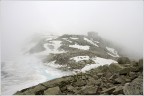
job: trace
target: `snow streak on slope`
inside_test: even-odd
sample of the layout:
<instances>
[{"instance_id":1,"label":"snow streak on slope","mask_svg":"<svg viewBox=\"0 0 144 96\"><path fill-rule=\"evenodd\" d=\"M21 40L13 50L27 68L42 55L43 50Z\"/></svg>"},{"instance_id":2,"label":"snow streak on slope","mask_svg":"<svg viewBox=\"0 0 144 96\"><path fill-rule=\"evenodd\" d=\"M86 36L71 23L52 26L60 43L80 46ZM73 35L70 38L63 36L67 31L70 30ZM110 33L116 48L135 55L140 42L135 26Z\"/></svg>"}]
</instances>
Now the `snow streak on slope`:
<instances>
[{"instance_id":1,"label":"snow streak on slope","mask_svg":"<svg viewBox=\"0 0 144 96\"><path fill-rule=\"evenodd\" d=\"M89 47L91 46L85 46L74 44L76 45L69 45L69 47L80 49L85 50L89 50Z\"/></svg>"},{"instance_id":2,"label":"snow streak on slope","mask_svg":"<svg viewBox=\"0 0 144 96\"><path fill-rule=\"evenodd\" d=\"M87 71L97 67L100 66L108 64L108 65L112 63L117 63L117 61L110 59L108 59L97 57L91 59L95 61L95 64L89 64L85 66L85 67L81 69L82 72L86 72Z\"/></svg>"},{"instance_id":3,"label":"snow streak on slope","mask_svg":"<svg viewBox=\"0 0 144 96\"><path fill-rule=\"evenodd\" d=\"M111 53L107 53L113 57L119 57L119 56L116 50L112 48L108 47L105 48Z\"/></svg>"},{"instance_id":4,"label":"snow streak on slope","mask_svg":"<svg viewBox=\"0 0 144 96\"><path fill-rule=\"evenodd\" d=\"M80 38L69 37L74 40L75 40Z\"/></svg>"},{"instance_id":5,"label":"snow streak on slope","mask_svg":"<svg viewBox=\"0 0 144 96\"><path fill-rule=\"evenodd\" d=\"M86 38L83 39L90 43L98 47L100 47L92 41Z\"/></svg>"}]
</instances>

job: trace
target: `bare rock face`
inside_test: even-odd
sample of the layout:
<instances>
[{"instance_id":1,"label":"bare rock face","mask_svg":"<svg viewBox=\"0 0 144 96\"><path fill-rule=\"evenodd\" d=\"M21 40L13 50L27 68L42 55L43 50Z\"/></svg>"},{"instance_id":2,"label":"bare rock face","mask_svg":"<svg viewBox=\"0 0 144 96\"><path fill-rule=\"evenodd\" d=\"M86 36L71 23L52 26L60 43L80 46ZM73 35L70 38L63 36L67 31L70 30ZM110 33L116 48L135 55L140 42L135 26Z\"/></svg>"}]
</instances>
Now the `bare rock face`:
<instances>
[{"instance_id":1,"label":"bare rock face","mask_svg":"<svg viewBox=\"0 0 144 96\"><path fill-rule=\"evenodd\" d=\"M117 58L119 59L117 60L119 64L129 64L130 62L129 58L127 57L119 57L121 58Z\"/></svg>"},{"instance_id":2,"label":"bare rock face","mask_svg":"<svg viewBox=\"0 0 144 96\"><path fill-rule=\"evenodd\" d=\"M139 77L135 79L130 83L126 83L124 87L124 91L123 89L125 95L142 95L143 93L143 79L142 78L144 77L140 76Z\"/></svg>"},{"instance_id":3,"label":"bare rock face","mask_svg":"<svg viewBox=\"0 0 144 96\"><path fill-rule=\"evenodd\" d=\"M61 91L59 87L57 85L56 87L50 88L48 88L48 89L44 91L44 95L56 95L61 94Z\"/></svg>"}]
</instances>

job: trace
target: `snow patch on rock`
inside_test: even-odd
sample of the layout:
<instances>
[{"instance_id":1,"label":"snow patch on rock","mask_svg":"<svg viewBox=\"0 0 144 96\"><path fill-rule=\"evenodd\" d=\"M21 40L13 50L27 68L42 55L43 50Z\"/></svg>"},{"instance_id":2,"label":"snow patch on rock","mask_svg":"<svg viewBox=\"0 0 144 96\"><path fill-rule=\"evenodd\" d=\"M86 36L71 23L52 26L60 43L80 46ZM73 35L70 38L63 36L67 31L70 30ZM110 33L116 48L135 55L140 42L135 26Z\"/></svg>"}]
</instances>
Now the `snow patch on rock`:
<instances>
[{"instance_id":1,"label":"snow patch on rock","mask_svg":"<svg viewBox=\"0 0 144 96\"><path fill-rule=\"evenodd\" d=\"M80 70L82 71L80 72L85 72L95 68L99 66L102 66L107 64L110 65L112 63L117 63L117 61L111 59L107 59L99 57L92 58L92 60L95 61L95 64L88 64Z\"/></svg>"},{"instance_id":2,"label":"snow patch on rock","mask_svg":"<svg viewBox=\"0 0 144 96\"><path fill-rule=\"evenodd\" d=\"M84 60L89 60L90 59L89 56L78 56L70 58L70 60L75 60L77 62Z\"/></svg>"},{"instance_id":3,"label":"snow patch on rock","mask_svg":"<svg viewBox=\"0 0 144 96\"><path fill-rule=\"evenodd\" d=\"M96 47L100 47L92 41L86 38L84 38L84 40L92 44L93 45L98 46Z\"/></svg>"},{"instance_id":4,"label":"snow patch on rock","mask_svg":"<svg viewBox=\"0 0 144 96\"><path fill-rule=\"evenodd\" d=\"M107 53L113 57L119 57L119 56L117 52L115 49L109 47L106 47L106 48L110 53ZM112 54L111 54L112 53Z\"/></svg>"},{"instance_id":5,"label":"snow patch on rock","mask_svg":"<svg viewBox=\"0 0 144 96\"><path fill-rule=\"evenodd\" d=\"M75 40L80 38L69 37L74 40Z\"/></svg>"},{"instance_id":6,"label":"snow patch on rock","mask_svg":"<svg viewBox=\"0 0 144 96\"><path fill-rule=\"evenodd\" d=\"M80 49L85 50L89 50L89 47L91 46L85 46L74 44L76 45L69 45L69 47Z\"/></svg>"}]
</instances>

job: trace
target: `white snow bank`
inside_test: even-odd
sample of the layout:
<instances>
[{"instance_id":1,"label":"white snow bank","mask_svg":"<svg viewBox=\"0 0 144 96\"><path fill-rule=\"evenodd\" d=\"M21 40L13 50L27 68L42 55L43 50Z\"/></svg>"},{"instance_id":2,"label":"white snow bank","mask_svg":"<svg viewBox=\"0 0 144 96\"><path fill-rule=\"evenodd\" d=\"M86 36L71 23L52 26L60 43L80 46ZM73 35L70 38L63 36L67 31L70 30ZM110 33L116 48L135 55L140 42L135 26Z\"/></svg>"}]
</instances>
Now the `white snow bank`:
<instances>
[{"instance_id":1,"label":"white snow bank","mask_svg":"<svg viewBox=\"0 0 144 96\"><path fill-rule=\"evenodd\" d=\"M74 44L76 45L69 45L69 47L76 48L84 50L89 50L89 47L91 46L85 46Z\"/></svg>"},{"instance_id":2,"label":"white snow bank","mask_svg":"<svg viewBox=\"0 0 144 96\"><path fill-rule=\"evenodd\" d=\"M89 60L90 59L89 56L78 56L70 58L70 60L75 60L77 62L84 60Z\"/></svg>"},{"instance_id":3,"label":"white snow bank","mask_svg":"<svg viewBox=\"0 0 144 96\"><path fill-rule=\"evenodd\" d=\"M102 65L104 65L108 64L108 65L112 63L117 63L117 61L111 59L107 59L98 57L92 58L92 60L95 61L95 64L89 64L82 68L81 71L81 72L85 72L92 69Z\"/></svg>"},{"instance_id":4,"label":"white snow bank","mask_svg":"<svg viewBox=\"0 0 144 96\"><path fill-rule=\"evenodd\" d=\"M114 49L113 48L107 47L106 48L110 53L108 53L110 55L114 57L119 57L119 55L118 55L117 51ZM112 53L112 54L111 54Z\"/></svg>"},{"instance_id":5,"label":"white snow bank","mask_svg":"<svg viewBox=\"0 0 144 96\"><path fill-rule=\"evenodd\" d=\"M80 38L69 37L74 40L75 40Z\"/></svg>"},{"instance_id":6,"label":"white snow bank","mask_svg":"<svg viewBox=\"0 0 144 96\"><path fill-rule=\"evenodd\" d=\"M47 43L43 44L43 46L46 50L42 52L41 52L38 54L44 55L48 55L50 53L64 53L66 51L60 51L57 49L61 46L61 42L63 41L54 40L56 41L51 41L51 43ZM53 49L51 49L47 46L49 45L51 45L55 48Z\"/></svg>"},{"instance_id":7,"label":"white snow bank","mask_svg":"<svg viewBox=\"0 0 144 96\"><path fill-rule=\"evenodd\" d=\"M92 41L84 37L84 40L98 47L100 47Z\"/></svg>"}]
</instances>

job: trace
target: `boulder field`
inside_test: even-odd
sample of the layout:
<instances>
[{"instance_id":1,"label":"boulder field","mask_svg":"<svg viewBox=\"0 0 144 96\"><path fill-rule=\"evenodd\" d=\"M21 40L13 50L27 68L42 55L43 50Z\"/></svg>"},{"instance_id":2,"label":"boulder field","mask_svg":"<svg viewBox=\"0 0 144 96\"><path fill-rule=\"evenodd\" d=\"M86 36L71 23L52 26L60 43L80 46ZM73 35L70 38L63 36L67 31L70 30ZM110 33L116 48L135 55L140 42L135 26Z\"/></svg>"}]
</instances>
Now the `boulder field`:
<instances>
[{"instance_id":1,"label":"boulder field","mask_svg":"<svg viewBox=\"0 0 144 96\"><path fill-rule=\"evenodd\" d=\"M126 63L119 59L120 64L118 63L113 63L109 65L100 66L96 68L91 70L84 73L79 73L75 75L67 76L60 78L59 78L42 83L38 84L38 85L28 88L16 92L15 95L142 95L143 93L143 61L142 59L137 62L129 62L128 60L124 59L127 63Z\"/></svg>"}]
</instances>

